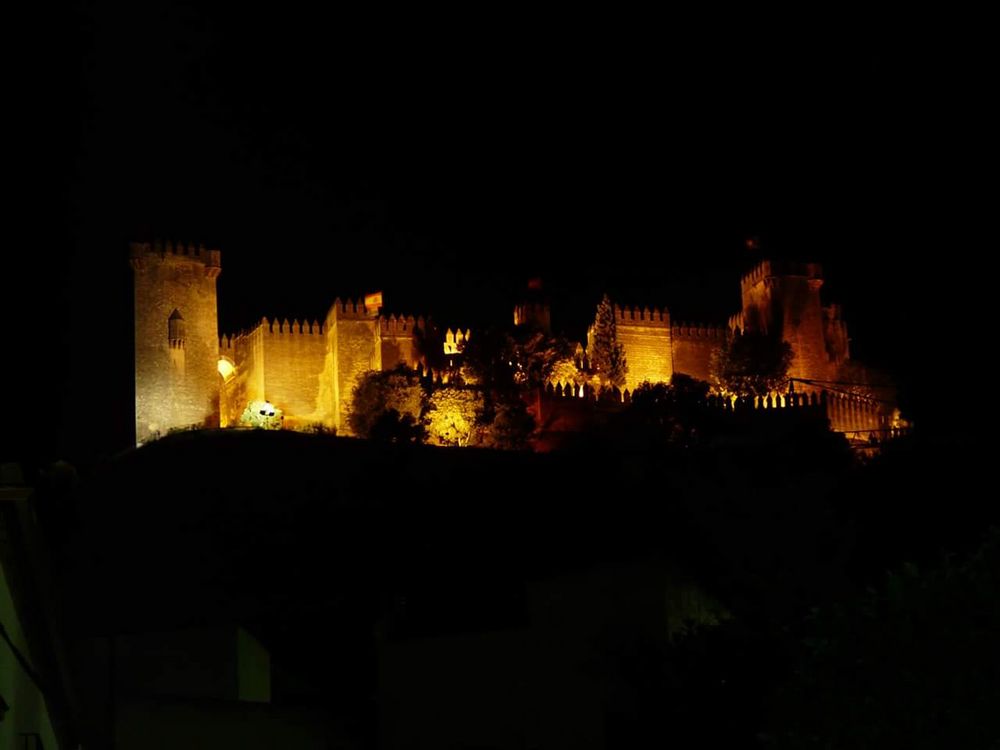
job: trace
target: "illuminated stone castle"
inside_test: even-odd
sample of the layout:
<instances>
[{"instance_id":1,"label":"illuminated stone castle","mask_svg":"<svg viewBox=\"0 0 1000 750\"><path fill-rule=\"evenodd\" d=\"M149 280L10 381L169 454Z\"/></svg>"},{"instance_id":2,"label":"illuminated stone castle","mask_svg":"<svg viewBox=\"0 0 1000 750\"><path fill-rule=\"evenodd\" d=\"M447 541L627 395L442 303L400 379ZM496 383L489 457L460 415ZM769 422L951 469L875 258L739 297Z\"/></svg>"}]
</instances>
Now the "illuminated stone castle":
<instances>
[{"instance_id":1,"label":"illuminated stone castle","mask_svg":"<svg viewBox=\"0 0 1000 750\"><path fill-rule=\"evenodd\" d=\"M219 337L216 286L221 267L220 251L169 243L132 243L131 262L135 279L135 377L136 441L140 444L176 428L236 425L248 402L268 402L283 411L286 427L296 429L325 428L347 433L351 391L359 374L372 370L388 370L401 363L415 368L421 365L415 334L425 325L422 318L381 315L381 295L355 301L335 300L323 321L262 321L250 331ZM821 386L802 381L835 381L849 357L847 331L838 306L821 305L822 271L818 264L787 264L764 261L741 279L742 309L724 326L676 324L665 309L615 307L618 339L624 346L628 369L626 391L632 391L642 382L669 382L675 372L708 381L712 355L734 331L763 331L779 335L792 346L794 356L789 375L800 380L798 391L818 390ZM835 429L875 429L885 423L885 410L876 401L856 398L840 406L849 419L830 417ZM549 306L525 303L514 308L514 322L549 329ZM449 333L444 348L453 352L470 333Z\"/></svg>"}]
</instances>

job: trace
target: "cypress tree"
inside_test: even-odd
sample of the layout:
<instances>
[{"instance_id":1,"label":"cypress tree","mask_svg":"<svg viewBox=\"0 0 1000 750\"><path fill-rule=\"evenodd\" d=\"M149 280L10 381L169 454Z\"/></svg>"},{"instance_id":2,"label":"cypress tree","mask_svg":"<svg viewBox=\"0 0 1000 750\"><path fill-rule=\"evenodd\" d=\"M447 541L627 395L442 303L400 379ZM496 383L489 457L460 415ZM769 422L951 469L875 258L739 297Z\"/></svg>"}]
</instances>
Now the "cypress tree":
<instances>
[{"instance_id":1,"label":"cypress tree","mask_svg":"<svg viewBox=\"0 0 1000 750\"><path fill-rule=\"evenodd\" d=\"M627 366L623 345L617 340L616 323L612 303L606 293L598 305L592 329L592 339L590 355L591 366L597 373L602 386L623 388L626 380Z\"/></svg>"}]
</instances>

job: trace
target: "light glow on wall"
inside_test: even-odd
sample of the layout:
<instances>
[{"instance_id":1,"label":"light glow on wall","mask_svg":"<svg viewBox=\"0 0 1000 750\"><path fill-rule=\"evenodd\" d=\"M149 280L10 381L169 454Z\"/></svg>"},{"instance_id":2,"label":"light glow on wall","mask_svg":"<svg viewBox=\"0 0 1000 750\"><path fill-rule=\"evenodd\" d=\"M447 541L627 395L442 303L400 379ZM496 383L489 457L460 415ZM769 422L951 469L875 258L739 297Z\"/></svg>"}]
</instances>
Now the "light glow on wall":
<instances>
[{"instance_id":1,"label":"light glow on wall","mask_svg":"<svg viewBox=\"0 0 1000 750\"><path fill-rule=\"evenodd\" d=\"M232 377L235 372L235 367L232 362L225 358L221 358L218 362L218 371L225 381L227 381Z\"/></svg>"}]
</instances>

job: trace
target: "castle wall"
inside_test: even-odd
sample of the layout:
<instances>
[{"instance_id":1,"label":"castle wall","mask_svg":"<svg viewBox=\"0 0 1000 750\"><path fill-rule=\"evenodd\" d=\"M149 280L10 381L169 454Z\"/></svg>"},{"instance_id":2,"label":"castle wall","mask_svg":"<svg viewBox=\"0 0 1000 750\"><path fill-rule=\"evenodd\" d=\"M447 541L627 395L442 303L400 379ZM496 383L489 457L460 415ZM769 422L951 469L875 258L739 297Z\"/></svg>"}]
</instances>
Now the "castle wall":
<instances>
[{"instance_id":1,"label":"castle wall","mask_svg":"<svg viewBox=\"0 0 1000 750\"><path fill-rule=\"evenodd\" d=\"M672 328L672 339L674 372L681 373L700 380L711 382L710 368L713 355L723 345L727 331L721 327L705 326L679 325Z\"/></svg>"},{"instance_id":2,"label":"castle wall","mask_svg":"<svg viewBox=\"0 0 1000 750\"><path fill-rule=\"evenodd\" d=\"M263 362L264 397L283 411L286 419L293 423L298 420L309 420L317 411L321 375L324 369L324 365L327 343L322 327L317 322L313 324L283 321L273 321L269 323L265 320L261 328L261 337L264 351Z\"/></svg>"},{"instance_id":3,"label":"castle wall","mask_svg":"<svg viewBox=\"0 0 1000 750\"><path fill-rule=\"evenodd\" d=\"M418 362L417 354L414 342L414 329L418 322L413 316L397 317L393 316L379 318L382 368L389 371L400 364L415 368Z\"/></svg>"},{"instance_id":4,"label":"castle wall","mask_svg":"<svg viewBox=\"0 0 1000 750\"><path fill-rule=\"evenodd\" d=\"M614 306L617 340L624 346L627 369L625 388L632 391L645 380L653 383L670 381L674 368L672 360L671 331L668 311L655 310Z\"/></svg>"},{"instance_id":5,"label":"castle wall","mask_svg":"<svg viewBox=\"0 0 1000 750\"><path fill-rule=\"evenodd\" d=\"M216 280L221 267L220 252L199 247L167 244L133 243L130 248L130 261L134 271L135 335L135 378L136 442L140 444L172 429L217 424L219 419L220 376L218 370L218 340Z\"/></svg>"},{"instance_id":6,"label":"castle wall","mask_svg":"<svg viewBox=\"0 0 1000 750\"><path fill-rule=\"evenodd\" d=\"M237 426L244 410L251 401L261 401L265 400L263 322L249 332L230 337L225 337L220 340L220 356L230 360L235 368L231 377L223 383L221 401L222 426Z\"/></svg>"}]
</instances>

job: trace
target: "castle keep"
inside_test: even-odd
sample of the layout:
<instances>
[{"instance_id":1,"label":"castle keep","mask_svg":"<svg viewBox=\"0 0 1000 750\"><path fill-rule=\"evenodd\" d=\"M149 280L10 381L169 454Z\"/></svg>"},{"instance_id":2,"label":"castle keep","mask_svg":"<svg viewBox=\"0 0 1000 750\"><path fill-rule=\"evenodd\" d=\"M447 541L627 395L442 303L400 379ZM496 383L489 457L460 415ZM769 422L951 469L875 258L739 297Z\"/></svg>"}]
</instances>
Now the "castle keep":
<instances>
[{"instance_id":1,"label":"castle keep","mask_svg":"<svg viewBox=\"0 0 1000 750\"><path fill-rule=\"evenodd\" d=\"M199 424L218 425L220 391L216 281L221 268L219 250L168 244L164 246L131 245L130 263L134 271L135 315L135 399L137 444L174 427Z\"/></svg>"},{"instance_id":2,"label":"castle keep","mask_svg":"<svg viewBox=\"0 0 1000 750\"><path fill-rule=\"evenodd\" d=\"M323 321L262 320L251 330L219 338L216 281L221 269L220 251L169 243L132 243L130 256L135 280L135 378L136 440L139 445L170 430L199 426L235 426L250 403L271 403L285 414L285 427L297 429L327 428L347 434L352 390L359 374L373 370L389 370L401 364L414 368L422 366L415 337L425 326L425 319L381 314L381 295L354 301L335 300ZM742 306L725 327L675 323L666 309L614 307L618 341L623 345L628 367L624 395L645 382L669 382L676 372L709 381L712 356L729 337L748 330L776 334L791 345L794 355L789 375L797 380L796 391L819 393L824 383L835 383L849 357L847 332L838 306L821 304L822 271L819 265L764 261L741 279ZM834 429L848 431L878 429L886 424L886 407L872 398L833 395L828 412ZM549 306L534 302L519 304L514 311L514 324L550 329ZM458 352L470 333L448 331L444 344L446 354ZM566 384L558 384L561 392L577 394Z\"/></svg>"}]
</instances>

